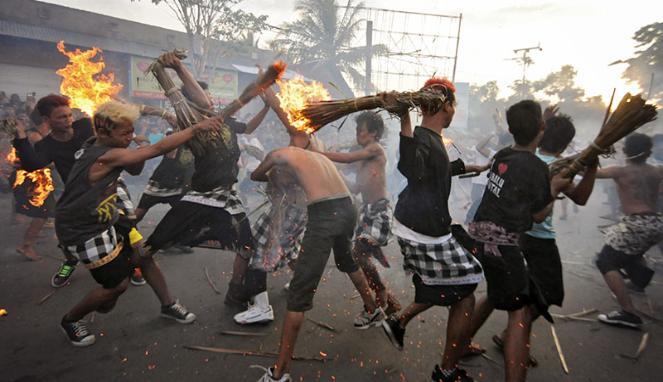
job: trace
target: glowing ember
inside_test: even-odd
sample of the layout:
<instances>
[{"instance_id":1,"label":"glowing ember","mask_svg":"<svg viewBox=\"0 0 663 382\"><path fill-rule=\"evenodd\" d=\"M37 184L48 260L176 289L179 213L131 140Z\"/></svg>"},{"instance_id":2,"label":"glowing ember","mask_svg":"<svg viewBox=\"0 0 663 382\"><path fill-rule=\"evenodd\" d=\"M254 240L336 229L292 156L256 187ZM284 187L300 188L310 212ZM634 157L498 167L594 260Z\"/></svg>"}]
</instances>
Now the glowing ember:
<instances>
[{"instance_id":1,"label":"glowing ember","mask_svg":"<svg viewBox=\"0 0 663 382\"><path fill-rule=\"evenodd\" d=\"M43 168L32 172L28 172L24 170L17 170L16 175L16 179L12 188L16 188L24 183L27 178L32 182L33 186L30 191L32 195L29 201L30 204L36 207L41 207L44 203L50 193L54 191L54 187L51 172L51 170L47 168Z\"/></svg>"},{"instance_id":2,"label":"glowing ember","mask_svg":"<svg viewBox=\"0 0 663 382\"><path fill-rule=\"evenodd\" d=\"M453 139L445 137L442 137L443 142L444 146L448 147L454 143Z\"/></svg>"},{"instance_id":3,"label":"glowing ember","mask_svg":"<svg viewBox=\"0 0 663 382\"><path fill-rule=\"evenodd\" d=\"M300 112L308 103L317 101L328 100L331 98L328 92L321 83L314 81L308 84L300 75L290 80L278 80L277 82L280 88L280 92L276 95L280 102L282 109L286 112L288 119L292 126L298 130L310 133L316 131L310 125L311 121Z\"/></svg>"},{"instance_id":4,"label":"glowing ember","mask_svg":"<svg viewBox=\"0 0 663 382\"><path fill-rule=\"evenodd\" d=\"M101 56L97 62L90 61L102 50L96 47L86 51L81 51L79 48L72 52L65 51L64 41L59 41L56 49L69 58L69 63L63 68L59 69L56 73L63 78L60 87L60 93L71 98L71 104L72 108L78 108L84 112L91 116L98 106L110 100L114 96L120 92L122 85L118 84L113 84L114 80L114 73L101 74L105 66L103 59Z\"/></svg>"}]
</instances>

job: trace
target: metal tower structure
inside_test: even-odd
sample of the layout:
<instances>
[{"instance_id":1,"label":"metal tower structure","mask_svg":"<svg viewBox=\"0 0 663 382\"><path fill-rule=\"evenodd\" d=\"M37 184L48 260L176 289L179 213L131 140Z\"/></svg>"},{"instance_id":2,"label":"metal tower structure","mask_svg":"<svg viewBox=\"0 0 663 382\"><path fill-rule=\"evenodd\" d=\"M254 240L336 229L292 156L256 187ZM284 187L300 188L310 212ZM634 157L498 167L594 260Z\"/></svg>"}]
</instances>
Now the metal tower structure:
<instances>
[{"instance_id":1,"label":"metal tower structure","mask_svg":"<svg viewBox=\"0 0 663 382\"><path fill-rule=\"evenodd\" d=\"M365 72L371 81L355 91L366 93L373 93L377 91L394 90L400 91L417 89L432 75L445 76L453 80L456 72L462 18L462 14L453 15L430 14L377 8L360 8L360 14L365 21L362 25L363 33L357 33L357 46L368 46ZM371 46L384 45L390 50L386 55L373 56L371 52Z\"/></svg>"}]
</instances>

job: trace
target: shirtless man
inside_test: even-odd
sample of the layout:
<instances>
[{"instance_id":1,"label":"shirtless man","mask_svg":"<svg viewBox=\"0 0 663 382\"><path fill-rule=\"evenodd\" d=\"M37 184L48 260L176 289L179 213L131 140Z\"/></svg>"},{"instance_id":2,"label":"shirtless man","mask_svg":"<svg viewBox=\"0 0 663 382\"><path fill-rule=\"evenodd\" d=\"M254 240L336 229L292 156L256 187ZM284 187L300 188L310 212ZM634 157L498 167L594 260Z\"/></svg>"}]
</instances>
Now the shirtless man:
<instances>
[{"instance_id":1,"label":"shirtless man","mask_svg":"<svg viewBox=\"0 0 663 382\"><path fill-rule=\"evenodd\" d=\"M255 247L250 259L246 259L241 268L236 266L237 275L242 274L244 282L242 291L248 298L247 309L237 314L233 318L236 323L241 325L254 324L263 324L273 321L274 315L267 291L267 273L276 271L286 265L293 267L300 250L307 218L304 192L299 185L282 182L279 175L274 173L266 190L268 204L252 226ZM271 88L267 88L262 95L264 102L271 107L286 129L290 137L289 146L318 151L323 150L322 142L306 132L298 130L290 123L287 116L274 92ZM287 283L284 288L288 289L291 283Z\"/></svg>"},{"instance_id":2,"label":"shirtless man","mask_svg":"<svg viewBox=\"0 0 663 382\"><path fill-rule=\"evenodd\" d=\"M289 370L298 333L304 320L304 312L312 309L312 300L324 271L330 253L333 247L336 266L342 272L347 273L358 291L371 318L371 326L380 325L385 316L383 310L373 301L366 278L352 258L351 241L356 221L356 213L349 191L337 169L330 160L320 154L294 147L286 147L271 152L251 175L253 181L271 181L274 175L280 176L282 183L297 183L305 192L308 205L308 219L301 250L297 260L287 299L287 311L283 327L279 357L275 366L266 370L260 382L278 381L282 382L291 381Z\"/></svg>"},{"instance_id":3,"label":"shirtless man","mask_svg":"<svg viewBox=\"0 0 663 382\"><path fill-rule=\"evenodd\" d=\"M355 191L361 194L363 205L360 216L360 221L355 231L355 238L353 250L353 255L367 278L370 286L376 292L376 303L384 309L387 316L400 310L400 304L393 295L388 292L380 277L378 270L369 258L373 255L384 267L390 267L380 247L387 245L390 237L392 209L387 197L385 169L387 160L385 151L379 142L384 130L384 123L380 115L372 111L362 112L356 119L357 127L356 139L358 144L363 148L350 152L323 152L322 154L335 162L344 163L358 163ZM368 313L364 310L355 318L354 328L365 329L371 326L366 326L368 318Z\"/></svg>"},{"instance_id":4,"label":"shirtless man","mask_svg":"<svg viewBox=\"0 0 663 382\"><path fill-rule=\"evenodd\" d=\"M597 257L596 264L603 276L609 288L616 297L622 310L598 315L599 320L607 324L639 328L642 324L642 320L638 315L629 295L621 270L630 278L631 288L643 291L653 276L653 271L647 267L643 257L644 253L663 239L663 213L657 211L657 203L659 188L663 179L663 166L654 166L645 162L651 153L652 141L650 137L644 134L634 133L625 138L624 152L626 159L626 166L612 166L597 170L597 178L610 178L615 181L622 211L624 215L619 223L608 228L605 234L605 245Z\"/></svg>"}]
</instances>

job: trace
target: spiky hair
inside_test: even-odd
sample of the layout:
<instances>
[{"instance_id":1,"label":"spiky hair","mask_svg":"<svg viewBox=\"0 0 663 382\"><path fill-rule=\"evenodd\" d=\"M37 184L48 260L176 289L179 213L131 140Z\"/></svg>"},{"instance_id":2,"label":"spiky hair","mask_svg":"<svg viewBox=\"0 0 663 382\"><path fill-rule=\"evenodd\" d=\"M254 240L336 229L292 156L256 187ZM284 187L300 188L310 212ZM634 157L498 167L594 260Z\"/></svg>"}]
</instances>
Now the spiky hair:
<instances>
[{"instance_id":1,"label":"spiky hair","mask_svg":"<svg viewBox=\"0 0 663 382\"><path fill-rule=\"evenodd\" d=\"M116 101L109 101L98 107L93 118L95 129L103 129L109 132L124 123L128 123L132 124L140 117L140 113L139 109L136 105L124 103Z\"/></svg>"}]
</instances>

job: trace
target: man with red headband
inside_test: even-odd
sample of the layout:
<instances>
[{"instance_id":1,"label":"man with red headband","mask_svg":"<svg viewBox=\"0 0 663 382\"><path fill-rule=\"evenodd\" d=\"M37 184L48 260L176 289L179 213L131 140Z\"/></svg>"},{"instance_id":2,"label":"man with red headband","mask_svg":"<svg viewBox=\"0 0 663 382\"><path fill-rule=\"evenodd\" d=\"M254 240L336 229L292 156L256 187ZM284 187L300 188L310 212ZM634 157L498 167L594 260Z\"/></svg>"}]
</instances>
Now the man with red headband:
<instances>
[{"instance_id":1,"label":"man with red headband","mask_svg":"<svg viewBox=\"0 0 663 382\"><path fill-rule=\"evenodd\" d=\"M446 342L441 364L436 365L432 373L432 381L473 381L464 370L457 368L461 346L469 337L469 318L472 314L474 303L474 291L484 276L479 262L458 242L467 236L461 226L452 226L448 205L452 176L474 171L484 171L485 167L465 165L461 159L450 162L442 138L442 131L449 127L455 112L455 87L449 80L440 78L430 78L422 88L436 91L445 97L445 101L438 105L421 107L422 123L413 130L407 109L402 110L398 169L406 177L408 184L400 194L396 205L392 231L397 238L404 258L404 269L413 275L412 279L415 287L415 300L398 315L392 316L383 322L383 329L395 347L402 351L404 341L405 327L414 317L435 305L450 307L446 337ZM386 103L392 104L391 95L386 93Z\"/></svg>"}]
</instances>

